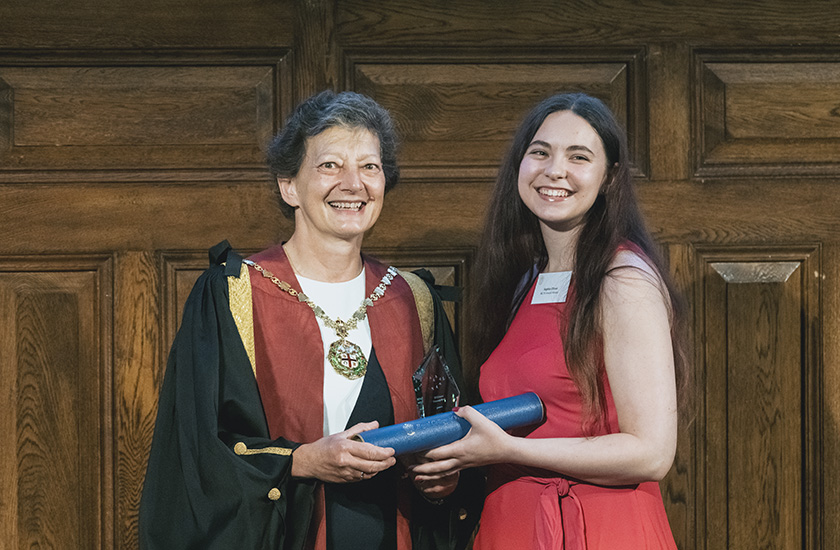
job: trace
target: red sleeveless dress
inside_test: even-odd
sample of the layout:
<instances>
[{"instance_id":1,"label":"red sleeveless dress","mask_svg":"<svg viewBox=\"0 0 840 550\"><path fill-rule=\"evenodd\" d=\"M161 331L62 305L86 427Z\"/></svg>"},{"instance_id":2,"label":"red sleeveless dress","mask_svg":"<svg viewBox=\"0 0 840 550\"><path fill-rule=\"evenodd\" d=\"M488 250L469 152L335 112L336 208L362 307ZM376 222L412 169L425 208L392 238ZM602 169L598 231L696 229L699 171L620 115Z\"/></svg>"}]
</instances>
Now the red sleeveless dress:
<instances>
[{"instance_id":1,"label":"red sleeveless dress","mask_svg":"<svg viewBox=\"0 0 840 550\"><path fill-rule=\"evenodd\" d=\"M474 550L544 549L575 550L676 549L664 508L658 483L648 482L630 486L612 487L594 485L562 476L554 472L500 463L489 468L487 495ZM546 421L537 427L517 434L531 438L584 437L581 423L582 401L567 369L561 335L565 333L564 318L566 303L530 304L535 289L533 284L504 338L481 368L480 391L485 402L532 391L541 396L546 408ZM618 432L617 414L609 387L606 383L606 424L596 435Z\"/></svg>"}]
</instances>

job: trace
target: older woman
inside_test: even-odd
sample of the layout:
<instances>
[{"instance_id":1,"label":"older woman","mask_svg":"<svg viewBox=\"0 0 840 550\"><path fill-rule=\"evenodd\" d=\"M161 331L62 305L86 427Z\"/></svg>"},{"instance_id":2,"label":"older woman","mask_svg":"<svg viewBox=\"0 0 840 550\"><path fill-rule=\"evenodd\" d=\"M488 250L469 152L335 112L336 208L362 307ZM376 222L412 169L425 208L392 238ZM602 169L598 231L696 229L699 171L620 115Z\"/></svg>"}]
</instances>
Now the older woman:
<instances>
[{"instance_id":1,"label":"older woman","mask_svg":"<svg viewBox=\"0 0 840 550\"><path fill-rule=\"evenodd\" d=\"M400 273L360 253L363 238L381 213L385 192L397 184L396 136L388 113L372 100L360 94L323 92L300 104L268 150L269 167L275 177L284 214L295 217L295 229L288 241L243 260L224 243L210 252L217 262L199 279L185 306L184 318L169 359L140 513L141 548L411 548L409 525L413 488L395 466L394 451L351 439L359 432L417 417L411 375L423 359L433 336L432 295L417 275ZM457 475L423 485L422 494L430 501L449 495L457 483ZM449 326L441 326L434 336L444 336Z\"/></svg>"}]
</instances>

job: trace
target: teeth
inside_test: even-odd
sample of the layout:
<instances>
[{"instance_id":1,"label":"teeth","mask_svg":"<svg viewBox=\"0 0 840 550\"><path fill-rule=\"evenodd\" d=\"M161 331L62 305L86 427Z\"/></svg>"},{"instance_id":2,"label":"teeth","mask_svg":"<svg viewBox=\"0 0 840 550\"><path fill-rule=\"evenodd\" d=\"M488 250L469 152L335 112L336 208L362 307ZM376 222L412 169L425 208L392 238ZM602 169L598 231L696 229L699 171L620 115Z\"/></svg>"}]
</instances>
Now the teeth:
<instances>
[{"instance_id":1,"label":"teeth","mask_svg":"<svg viewBox=\"0 0 840 550\"><path fill-rule=\"evenodd\" d=\"M329 203L331 207L342 210L352 210L356 211L360 210L364 203L364 202L359 201L357 202L331 202Z\"/></svg>"},{"instance_id":2,"label":"teeth","mask_svg":"<svg viewBox=\"0 0 840 550\"><path fill-rule=\"evenodd\" d=\"M539 188L538 192L543 195L553 197L567 197L571 195L567 190L563 189Z\"/></svg>"}]
</instances>

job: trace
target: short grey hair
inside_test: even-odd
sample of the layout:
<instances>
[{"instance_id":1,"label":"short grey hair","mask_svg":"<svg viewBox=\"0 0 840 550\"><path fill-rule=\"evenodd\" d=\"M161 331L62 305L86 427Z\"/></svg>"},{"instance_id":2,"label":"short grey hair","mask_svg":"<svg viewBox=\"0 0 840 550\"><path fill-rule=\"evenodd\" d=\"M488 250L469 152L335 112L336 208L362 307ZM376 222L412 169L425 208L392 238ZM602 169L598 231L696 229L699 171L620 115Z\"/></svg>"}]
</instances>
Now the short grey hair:
<instances>
[{"instance_id":1,"label":"short grey hair","mask_svg":"<svg viewBox=\"0 0 840 550\"><path fill-rule=\"evenodd\" d=\"M274 178L274 189L277 194L283 214L288 218L294 218L294 209L283 200L276 186L276 178L292 178L297 175L305 156L307 139L317 135L328 129L335 127L342 127L350 129L361 128L366 129L378 137L380 145L380 153L385 180L385 191L388 191L398 183L400 170L397 161L398 137L392 120L387 110L371 98L361 94L349 91L338 93L328 90L314 95L297 106L280 132L274 138L267 149L267 164Z\"/></svg>"}]
</instances>

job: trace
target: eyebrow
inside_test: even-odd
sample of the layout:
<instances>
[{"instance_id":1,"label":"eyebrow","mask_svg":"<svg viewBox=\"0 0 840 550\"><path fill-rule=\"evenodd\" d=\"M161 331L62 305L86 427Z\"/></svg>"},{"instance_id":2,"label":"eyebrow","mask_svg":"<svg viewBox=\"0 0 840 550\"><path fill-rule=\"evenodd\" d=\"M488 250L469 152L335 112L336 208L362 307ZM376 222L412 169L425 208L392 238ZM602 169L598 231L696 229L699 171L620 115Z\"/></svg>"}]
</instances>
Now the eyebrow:
<instances>
[{"instance_id":1,"label":"eyebrow","mask_svg":"<svg viewBox=\"0 0 840 550\"><path fill-rule=\"evenodd\" d=\"M528 148L529 148L536 145L548 148L550 148L549 144L548 143L541 140L535 140L530 143L529 142Z\"/></svg>"},{"instance_id":2,"label":"eyebrow","mask_svg":"<svg viewBox=\"0 0 840 550\"><path fill-rule=\"evenodd\" d=\"M570 151L582 151L587 152L592 155L594 155L593 151L587 147L582 145L574 145L569 147L565 150Z\"/></svg>"},{"instance_id":3,"label":"eyebrow","mask_svg":"<svg viewBox=\"0 0 840 550\"><path fill-rule=\"evenodd\" d=\"M566 148L566 151L583 151L588 153L594 155L593 151L587 147L583 145L573 145ZM547 148L551 148L550 144L544 141L540 140L533 140L528 146L529 148L533 146L541 146Z\"/></svg>"},{"instance_id":4,"label":"eyebrow","mask_svg":"<svg viewBox=\"0 0 840 550\"><path fill-rule=\"evenodd\" d=\"M335 150L325 150L314 156L314 160L323 160L324 158L331 157L337 158L342 160L346 160L347 156L343 154L342 155L343 151L338 152ZM364 154L355 160L364 160L372 158L381 158L381 154L377 151Z\"/></svg>"}]
</instances>

